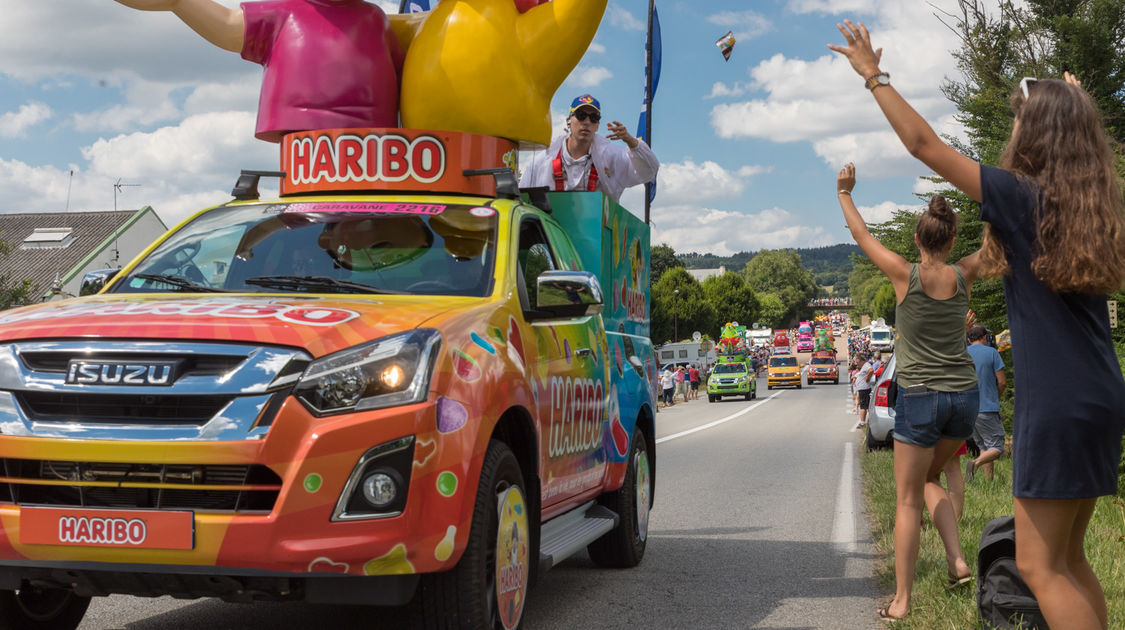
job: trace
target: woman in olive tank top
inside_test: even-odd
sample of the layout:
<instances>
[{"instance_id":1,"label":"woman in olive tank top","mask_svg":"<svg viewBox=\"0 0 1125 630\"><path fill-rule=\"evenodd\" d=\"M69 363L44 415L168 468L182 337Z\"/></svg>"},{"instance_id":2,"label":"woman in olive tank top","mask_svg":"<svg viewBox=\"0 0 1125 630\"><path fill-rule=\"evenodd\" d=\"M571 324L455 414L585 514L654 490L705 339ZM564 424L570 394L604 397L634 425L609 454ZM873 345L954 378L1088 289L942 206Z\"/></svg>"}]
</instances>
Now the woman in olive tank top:
<instances>
[{"instance_id":1,"label":"woman in olive tank top","mask_svg":"<svg viewBox=\"0 0 1125 630\"><path fill-rule=\"evenodd\" d=\"M896 295L896 381L898 385L894 434L894 472L896 487L895 548L896 593L893 601L878 613L882 618L901 618L908 612L919 546L922 507L927 507L943 542L948 562L948 584L953 586L970 581L972 574L960 546L955 512L946 489L940 484L941 471L971 434L978 410L979 398L975 368L964 341L970 286L977 276L979 251L952 265L947 263L957 230L957 218L941 196L934 196L928 209L919 217L914 237L922 262L913 264L884 246L869 232L850 196L855 184L855 167L849 162L837 177L837 195L851 234L864 253L890 280Z\"/></svg>"}]
</instances>

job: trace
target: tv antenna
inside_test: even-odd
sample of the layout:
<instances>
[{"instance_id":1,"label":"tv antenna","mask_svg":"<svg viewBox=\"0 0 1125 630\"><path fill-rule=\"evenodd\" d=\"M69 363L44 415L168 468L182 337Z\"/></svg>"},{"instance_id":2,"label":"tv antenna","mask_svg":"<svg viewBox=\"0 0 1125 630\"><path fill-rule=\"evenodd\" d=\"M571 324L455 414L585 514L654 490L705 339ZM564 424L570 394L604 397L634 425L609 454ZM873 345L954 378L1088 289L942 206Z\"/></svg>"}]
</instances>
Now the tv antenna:
<instances>
[{"instance_id":1,"label":"tv antenna","mask_svg":"<svg viewBox=\"0 0 1125 630\"><path fill-rule=\"evenodd\" d=\"M122 187L138 187L142 184L134 184L122 183L121 178L119 178L116 183L113 184L114 194L114 211L117 212L117 197L118 193L123 193ZM112 264L120 268L119 257L118 240L115 236L113 254L113 260Z\"/></svg>"}]
</instances>

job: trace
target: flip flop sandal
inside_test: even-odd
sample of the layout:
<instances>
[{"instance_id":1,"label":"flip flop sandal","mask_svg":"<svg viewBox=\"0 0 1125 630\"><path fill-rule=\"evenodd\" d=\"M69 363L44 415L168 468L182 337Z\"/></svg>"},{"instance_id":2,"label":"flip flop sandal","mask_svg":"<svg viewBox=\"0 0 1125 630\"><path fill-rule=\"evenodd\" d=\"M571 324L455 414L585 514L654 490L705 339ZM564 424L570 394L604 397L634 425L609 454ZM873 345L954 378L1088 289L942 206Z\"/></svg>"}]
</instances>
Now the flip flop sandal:
<instances>
[{"instance_id":1,"label":"flip flop sandal","mask_svg":"<svg viewBox=\"0 0 1125 630\"><path fill-rule=\"evenodd\" d=\"M895 617L889 614L889 606L887 607L879 608L877 611L880 621L892 625L901 621L905 618L899 617Z\"/></svg>"},{"instance_id":2,"label":"flip flop sandal","mask_svg":"<svg viewBox=\"0 0 1125 630\"><path fill-rule=\"evenodd\" d=\"M970 574L970 575L964 577L948 576L945 586L946 589L953 589L957 587L971 582L974 580L974 576Z\"/></svg>"}]
</instances>

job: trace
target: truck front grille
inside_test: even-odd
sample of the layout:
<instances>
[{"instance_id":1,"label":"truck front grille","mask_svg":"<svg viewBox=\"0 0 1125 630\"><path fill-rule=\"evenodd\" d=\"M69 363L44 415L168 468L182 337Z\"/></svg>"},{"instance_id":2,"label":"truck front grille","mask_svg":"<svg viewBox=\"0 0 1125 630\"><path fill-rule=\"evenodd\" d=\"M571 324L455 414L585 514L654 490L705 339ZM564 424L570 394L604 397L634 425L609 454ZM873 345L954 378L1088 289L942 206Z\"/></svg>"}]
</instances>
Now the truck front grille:
<instances>
[{"instance_id":1,"label":"truck front grille","mask_svg":"<svg viewBox=\"0 0 1125 630\"><path fill-rule=\"evenodd\" d=\"M268 512L272 509L281 488L281 478L269 468L261 465L210 465L111 463L13 459L1 459L3 477L0 481L0 503L128 509L195 509L213 511L239 511Z\"/></svg>"},{"instance_id":2,"label":"truck front grille","mask_svg":"<svg viewBox=\"0 0 1125 630\"><path fill-rule=\"evenodd\" d=\"M16 393L16 397L33 421L44 422L121 423L167 421L190 424L202 424L210 420L232 400L234 396L212 395L102 394L46 391L26 391Z\"/></svg>"}]
</instances>

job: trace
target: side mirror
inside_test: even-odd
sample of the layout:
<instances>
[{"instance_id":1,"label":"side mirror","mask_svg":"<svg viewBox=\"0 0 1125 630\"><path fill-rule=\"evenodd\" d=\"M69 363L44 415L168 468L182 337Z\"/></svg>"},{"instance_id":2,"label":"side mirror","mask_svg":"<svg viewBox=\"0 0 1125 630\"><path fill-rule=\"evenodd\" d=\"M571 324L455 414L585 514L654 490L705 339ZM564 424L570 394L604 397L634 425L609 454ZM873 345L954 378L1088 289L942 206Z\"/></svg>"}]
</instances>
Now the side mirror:
<instances>
[{"instance_id":1,"label":"side mirror","mask_svg":"<svg viewBox=\"0 0 1125 630\"><path fill-rule=\"evenodd\" d=\"M103 269L89 272L84 276L80 289L80 296L95 294L100 292L117 274L121 270L117 269Z\"/></svg>"},{"instance_id":2,"label":"side mirror","mask_svg":"<svg viewBox=\"0 0 1125 630\"><path fill-rule=\"evenodd\" d=\"M537 277L537 303L535 311L529 314L530 318L538 319L561 318L573 318L594 315L602 312L604 305L602 293L597 277L592 272L578 271L549 270L542 273Z\"/></svg>"}]
</instances>

